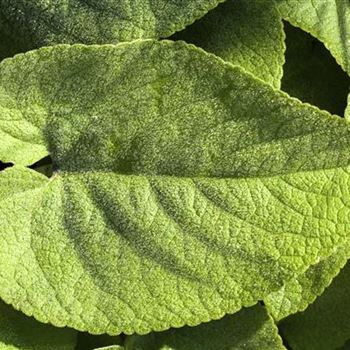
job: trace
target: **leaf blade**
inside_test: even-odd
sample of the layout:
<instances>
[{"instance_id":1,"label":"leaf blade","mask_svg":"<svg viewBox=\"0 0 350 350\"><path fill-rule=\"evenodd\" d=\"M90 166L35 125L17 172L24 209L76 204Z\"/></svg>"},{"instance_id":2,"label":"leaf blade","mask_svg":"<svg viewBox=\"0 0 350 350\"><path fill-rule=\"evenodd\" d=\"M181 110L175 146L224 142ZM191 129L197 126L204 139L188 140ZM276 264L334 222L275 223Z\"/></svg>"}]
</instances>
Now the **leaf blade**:
<instances>
[{"instance_id":1,"label":"leaf blade","mask_svg":"<svg viewBox=\"0 0 350 350\"><path fill-rule=\"evenodd\" d=\"M348 247L341 247L331 256L315 265L311 266L305 273L289 281L278 291L270 294L264 301L270 313L274 318L275 320L280 321L288 316L304 310L317 299L331 283L333 279L337 276L348 260Z\"/></svg>"},{"instance_id":2,"label":"leaf blade","mask_svg":"<svg viewBox=\"0 0 350 350\"><path fill-rule=\"evenodd\" d=\"M350 6L349 1L337 0L313 1L309 0L298 2L291 0L276 0L276 4L283 18L292 24L308 32L325 44L344 71L350 75ZM348 111L346 111L344 116L348 117Z\"/></svg>"},{"instance_id":3,"label":"leaf blade","mask_svg":"<svg viewBox=\"0 0 350 350\"><path fill-rule=\"evenodd\" d=\"M207 51L215 54L227 61L235 65L239 65L257 77L269 83L276 88L280 88L280 82L283 74L282 69L284 61L284 49L285 51L283 24L280 16L276 9L273 1L252 1L243 0L235 1L229 0L220 5L201 19L177 34L173 37L177 40L183 40L201 47Z\"/></svg>"},{"instance_id":4,"label":"leaf blade","mask_svg":"<svg viewBox=\"0 0 350 350\"><path fill-rule=\"evenodd\" d=\"M39 131L38 138L51 154L58 170L50 180L37 173L17 166L0 174L1 207L0 221L5 228L1 235L0 253L10 266L0 273L0 297L39 319L60 326L66 325L95 333L145 333L186 324L194 325L253 304L281 286L289 279L332 253L336 247L348 240L349 142L350 127L342 120L287 96L236 67L184 43L139 41L133 43L102 47L64 46L42 49L1 63L1 85L6 92L2 105L11 104L26 123L33 123ZM30 193L20 192L22 180L34 189ZM17 95L19 83L27 87ZM36 292L28 294L34 284ZM34 64L38 71L29 68Z\"/></svg>"},{"instance_id":5,"label":"leaf blade","mask_svg":"<svg viewBox=\"0 0 350 350\"><path fill-rule=\"evenodd\" d=\"M2 1L0 8L1 14L9 24L11 36L16 39L21 38L25 42L30 43L31 49L54 44L65 43L69 44L78 43L94 44L115 43L144 38L160 38L167 37L199 18L216 6L222 0L190 1L175 2L161 1L147 1L141 0L131 3L127 1L116 2L108 0L102 2L93 0L86 2L78 0L61 3L40 0L30 4L26 1Z\"/></svg>"}]
</instances>

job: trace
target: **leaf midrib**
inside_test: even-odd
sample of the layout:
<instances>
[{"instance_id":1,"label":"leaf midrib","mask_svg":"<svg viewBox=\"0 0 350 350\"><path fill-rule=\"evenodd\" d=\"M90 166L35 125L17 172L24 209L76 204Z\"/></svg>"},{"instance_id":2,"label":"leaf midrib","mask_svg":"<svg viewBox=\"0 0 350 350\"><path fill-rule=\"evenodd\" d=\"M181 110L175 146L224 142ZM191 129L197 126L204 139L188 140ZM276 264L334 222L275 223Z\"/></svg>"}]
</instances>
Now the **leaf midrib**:
<instances>
[{"instance_id":1,"label":"leaf midrib","mask_svg":"<svg viewBox=\"0 0 350 350\"><path fill-rule=\"evenodd\" d=\"M130 174L120 173L110 170L105 170L101 169L97 170L82 170L70 171L58 170L51 178L52 181L55 178L61 178L75 176L80 177L86 175L86 176L95 175L109 175L124 177L128 177L154 179L162 178L167 179L173 179L180 178L178 179L201 180L206 180L211 179L215 181L221 180L226 181L228 180L233 181L252 181L260 179L265 179L282 178L296 174L321 173L325 171L330 171L343 170L347 175L349 170L350 164L350 160L348 164L344 166L328 167L317 169L304 170L300 171L301 170L290 171L285 173L281 173L270 175L246 176L234 176L230 177L226 176L222 177L218 176L190 175L184 176L174 175L152 174L141 174L143 173L135 174Z\"/></svg>"}]
</instances>

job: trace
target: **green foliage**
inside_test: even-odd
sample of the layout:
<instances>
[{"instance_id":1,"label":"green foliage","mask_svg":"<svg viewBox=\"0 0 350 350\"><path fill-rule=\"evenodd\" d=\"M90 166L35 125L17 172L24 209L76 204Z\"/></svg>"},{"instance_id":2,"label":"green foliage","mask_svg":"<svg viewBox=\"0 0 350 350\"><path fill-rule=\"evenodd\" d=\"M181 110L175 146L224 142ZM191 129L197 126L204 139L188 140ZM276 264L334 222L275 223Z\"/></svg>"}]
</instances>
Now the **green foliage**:
<instances>
[{"instance_id":1,"label":"green foliage","mask_svg":"<svg viewBox=\"0 0 350 350\"><path fill-rule=\"evenodd\" d=\"M203 324L197 327L186 327L179 329L174 329L160 333L155 333L145 336L131 336L126 342L126 349L134 350L138 349L147 350L241 350L245 349L256 350L281 350L285 349L278 334L277 328L272 320L268 315L264 307L257 305L247 309L243 309L239 312L233 315L229 315L220 320Z\"/></svg>"},{"instance_id":2,"label":"green foliage","mask_svg":"<svg viewBox=\"0 0 350 350\"><path fill-rule=\"evenodd\" d=\"M277 7L283 18L298 27L318 38L330 51L341 67L350 75L350 2L346 0L324 0L320 1L308 0L302 0L298 1L292 0L275 0ZM350 102L344 115L348 118L350 111Z\"/></svg>"},{"instance_id":3,"label":"green foliage","mask_svg":"<svg viewBox=\"0 0 350 350\"><path fill-rule=\"evenodd\" d=\"M11 111L19 117L14 131L7 120L2 120L0 127L18 143L34 134L38 142L31 145L35 154L38 148L51 153L56 171L51 179L17 165L1 174L0 220L6 232L21 232L21 236L4 234L0 236L0 254L8 266L1 276L0 294L3 299L42 321L97 333L142 333L204 322L253 304L320 259L327 256L347 238L349 210L347 206L350 128L346 122L290 98L244 72L198 49L179 42L138 41L133 43L102 47L62 46L47 48L5 61L0 67L3 106L11 106ZM29 163L33 158L23 161L23 153L18 162ZM16 154L11 159L17 163Z\"/></svg>"},{"instance_id":4,"label":"green foliage","mask_svg":"<svg viewBox=\"0 0 350 350\"><path fill-rule=\"evenodd\" d=\"M294 350L302 350L306 349L311 350L322 350L337 349L343 345L350 336L350 327L348 321L350 314L349 288L350 284L350 265L348 262L345 267L334 280L333 282L320 297L303 312L289 317L284 320L281 325L282 332Z\"/></svg>"},{"instance_id":5,"label":"green foliage","mask_svg":"<svg viewBox=\"0 0 350 350\"><path fill-rule=\"evenodd\" d=\"M281 89L305 102L307 102L338 115L343 116L346 106L348 88L350 84L350 80L347 75L336 62L324 45L307 33L290 25L286 21L285 25L286 37L286 59Z\"/></svg>"},{"instance_id":6,"label":"green foliage","mask_svg":"<svg viewBox=\"0 0 350 350\"><path fill-rule=\"evenodd\" d=\"M264 300L270 313L276 320L280 320L299 311L305 310L308 305L315 301L316 297L322 294L324 290L331 282L334 277L338 274L340 270L345 264L348 258L349 247L347 246L338 249L334 254L314 265L310 266L306 272L289 281L279 290L270 294Z\"/></svg>"},{"instance_id":7,"label":"green foliage","mask_svg":"<svg viewBox=\"0 0 350 350\"><path fill-rule=\"evenodd\" d=\"M225 60L234 64L242 66L249 72L279 89L282 75L282 66L284 62L284 52L285 48L284 41L284 34L282 20L272 0L228 0L220 5L206 16L173 37L175 39L181 39L194 44L202 48L219 56Z\"/></svg>"},{"instance_id":8,"label":"green foliage","mask_svg":"<svg viewBox=\"0 0 350 350\"><path fill-rule=\"evenodd\" d=\"M0 61L0 81L0 350L25 350L278 350L346 349L350 343L348 288L350 245L350 140L349 107L350 41L350 2L346 0L204 0L147 1L77 0L1 0L0 5Z\"/></svg>"},{"instance_id":9,"label":"green foliage","mask_svg":"<svg viewBox=\"0 0 350 350\"><path fill-rule=\"evenodd\" d=\"M40 324L33 319L28 317L13 309L9 306L0 301L0 350L74 350L76 343L76 332L68 329L60 329L47 325Z\"/></svg>"},{"instance_id":10,"label":"green foliage","mask_svg":"<svg viewBox=\"0 0 350 350\"><path fill-rule=\"evenodd\" d=\"M0 14L9 25L6 33L15 40L19 37L21 41L28 42L34 47L62 43L81 43L92 44L113 43L142 38L155 38L166 37L183 28L202 16L208 11L218 5L222 0L184 0L180 1L150 0L141 0L133 1L121 0L117 1L111 0L72 0L68 1L42 0L31 1L23 0L1 0L0 5Z\"/></svg>"}]
</instances>

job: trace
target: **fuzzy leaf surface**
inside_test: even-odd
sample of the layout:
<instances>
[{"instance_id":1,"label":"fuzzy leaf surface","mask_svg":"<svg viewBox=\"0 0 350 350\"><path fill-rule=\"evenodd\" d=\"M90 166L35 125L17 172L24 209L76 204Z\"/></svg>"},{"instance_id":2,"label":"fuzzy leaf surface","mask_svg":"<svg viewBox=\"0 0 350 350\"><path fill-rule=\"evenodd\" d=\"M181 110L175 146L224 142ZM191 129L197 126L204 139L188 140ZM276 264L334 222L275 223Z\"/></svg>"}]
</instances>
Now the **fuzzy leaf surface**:
<instances>
[{"instance_id":1,"label":"fuzzy leaf surface","mask_svg":"<svg viewBox=\"0 0 350 350\"><path fill-rule=\"evenodd\" d=\"M334 254L315 265L313 265L304 273L289 281L278 291L272 293L264 299L265 304L270 314L278 321L292 314L305 310L309 304L313 303L319 295L321 295L331 282L339 273L340 269L343 268L348 259L349 251L349 247L340 247Z\"/></svg>"},{"instance_id":2,"label":"fuzzy leaf surface","mask_svg":"<svg viewBox=\"0 0 350 350\"><path fill-rule=\"evenodd\" d=\"M281 17L277 10L273 1L268 0L264 1L258 0L227 0L201 19L185 29L184 31L175 34L174 38L183 40L196 45L219 56L229 62L243 67L249 72L279 89L282 75L282 68L284 61L284 49L285 51L283 26Z\"/></svg>"},{"instance_id":3,"label":"fuzzy leaf surface","mask_svg":"<svg viewBox=\"0 0 350 350\"><path fill-rule=\"evenodd\" d=\"M60 46L42 49L4 61L0 66L0 129L8 139L0 144L0 156L6 156L14 149L11 159L19 165L0 173L0 260L7 263L0 271L0 297L41 321L95 333L143 333L205 322L254 304L312 265L333 253L336 247L347 241L349 231L350 127L345 121L296 100L216 57L188 44L145 40L111 46ZM38 148L44 154L51 153L55 174L50 179L24 166L39 157ZM25 153L11 146L23 142ZM23 141L31 140L30 147Z\"/></svg>"},{"instance_id":4,"label":"fuzzy leaf surface","mask_svg":"<svg viewBox=\"0 0 350 350\"><path fill-rule=\"evenodd\" d=\"M30 44L32 48L62 43L80 43L91 44L114 43L142 38L156 38L167 37L206 14L209 10L217 6L221 0L184 0L180 1L150 0L138 0L134 1L122 0L117 1L111 0L72 0L68 1L42 0L31 1L23 0L0 0L0 14L8 24L9 33L14 40L21 40Z\"/></svg>"},{"instance_id":5,"label":"fuzzy leaf surface","mask_svg":"<svg viewBox=\"0 0 350 350\"><path fill-rule=\"evenodd\" d=\"M325 0L321 1L305 0L298 1L290 0L275 0L277 7L283 18L292 24L306 31L323 42L345 71L349 73L350 69L350 3L346 0Z\"/></svg>"}]
</instances>

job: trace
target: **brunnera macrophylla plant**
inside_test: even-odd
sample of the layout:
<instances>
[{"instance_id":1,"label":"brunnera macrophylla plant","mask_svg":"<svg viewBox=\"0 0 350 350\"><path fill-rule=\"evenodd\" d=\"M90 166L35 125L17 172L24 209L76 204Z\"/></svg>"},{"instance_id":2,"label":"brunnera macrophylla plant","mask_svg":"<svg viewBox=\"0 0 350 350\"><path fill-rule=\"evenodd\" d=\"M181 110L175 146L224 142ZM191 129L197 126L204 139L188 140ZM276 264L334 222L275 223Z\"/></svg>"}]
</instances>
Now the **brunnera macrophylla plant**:
<instances>
[{"instance_id":1,"label":"brunnera macrophylla plant","mask_svg":"<svg viewBox=\"0 0 350 350\"><path fill-rule=\"evenodd\" d=\"M9 166L0 173L0 348L7 350L87 350L98 349L139 350L224 350L345 349L350 336L348 299L350 242L350 133L348 99L350 66L350 3L346 0L118 1L0 1L0 56L5 58L0 64L0 160Z\"/></svg>"}]
</instances>

